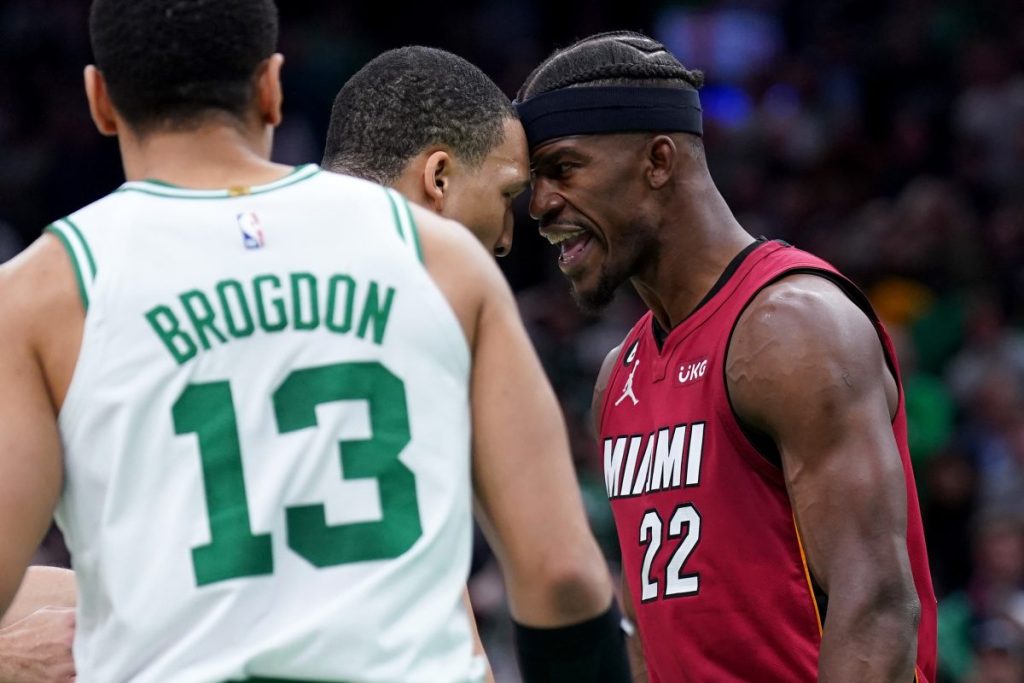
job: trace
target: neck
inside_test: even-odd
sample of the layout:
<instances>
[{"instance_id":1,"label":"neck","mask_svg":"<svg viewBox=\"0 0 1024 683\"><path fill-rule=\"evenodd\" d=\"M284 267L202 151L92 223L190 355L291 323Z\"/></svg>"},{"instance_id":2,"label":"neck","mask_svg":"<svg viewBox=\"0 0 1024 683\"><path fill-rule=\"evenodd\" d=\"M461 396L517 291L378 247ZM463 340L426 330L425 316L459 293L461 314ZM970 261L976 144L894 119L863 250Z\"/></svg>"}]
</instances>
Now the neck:
<instances>
[{"instance_id":1,"label":"neck","mask_svg":"<svg viewBox=\"0 0 1024 683\"><path fill-rule=\"evenodd\" d=\"M707 174L682 184L662 214L665 218L660 228L661 242L651 264L630 280L663 329L672 329L693 312L734 257L754 240L739 224Z\"/></svg>"},{"instance_id":2,"label":"neck","mask_svg":"<svg viewBox=\"0 0 1024 683\"><path fill-rule=\"evenodd\" d=\"M126 180L154 179L194 189L217 189L225 187L255 185L274 181L290 171L290 167L273 163L269 160L271 141L270 133L246 131L230 124L216 123L185 131L159 131L139 137L128 131L121 130L119 140Z\"/></svg>"}]
</instances>

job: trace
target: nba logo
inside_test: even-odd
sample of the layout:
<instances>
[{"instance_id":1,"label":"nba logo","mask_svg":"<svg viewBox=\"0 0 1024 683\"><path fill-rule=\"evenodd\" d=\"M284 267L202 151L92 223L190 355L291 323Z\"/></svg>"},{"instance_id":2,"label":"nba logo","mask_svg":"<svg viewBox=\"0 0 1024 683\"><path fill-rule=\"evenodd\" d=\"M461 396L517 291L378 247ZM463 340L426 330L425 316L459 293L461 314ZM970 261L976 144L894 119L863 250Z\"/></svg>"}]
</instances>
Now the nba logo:
<instances>
[{"instance_id":1,"label":"nba logo","mask_svg":"<svg viewBox=\"0 0 1024 683\"><path fill-rule=\"evenodd\" d=\"M237 221L242 237L243 244L246 249L259 249L264 247L265 241L263 233L258 216L253 212L237 213Z\"/></svg>"}]
</instances>

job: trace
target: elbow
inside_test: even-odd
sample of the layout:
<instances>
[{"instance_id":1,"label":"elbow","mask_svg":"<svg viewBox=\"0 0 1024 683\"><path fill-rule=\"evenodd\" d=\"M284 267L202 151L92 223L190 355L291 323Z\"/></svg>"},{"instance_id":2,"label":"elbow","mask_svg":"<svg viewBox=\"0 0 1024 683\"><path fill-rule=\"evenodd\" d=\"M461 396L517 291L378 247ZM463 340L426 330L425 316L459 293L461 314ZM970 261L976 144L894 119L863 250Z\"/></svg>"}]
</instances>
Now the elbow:
<instances>
[{"instance_id":1,"label":"elbow","mask_svg":"<svg viewBox=\"0 0 1024 683\"><path fill-rule=\"evenodd\" d=\"M897 576L876 579L863 585L862 589L849 595L848 609L837 609L836 612L845 612L849 619L844 619L838 614L834 615L846 622L855 641L877 639L898 650L901 645L909 652L916 653L917 634L921 616L921 604L912 579L908 576L905 580ZM832 616L832 604L830 603L830 619Z\"/></svg>"},{"instance_id":2,"label":"elbow","mask_svg":"<svg viewBox=\"0 0 1024 683\"><path fill-rule=\"evenodd\" d=\"M610 577L603 559L599 556L595 558L581 558L574 561L556 561L548 566L543 580L544 590L553 608L568 623L573 623L590 618L606 610L612 598L613 591Z\"/></svg>"},{"instance_id":3,"label":"elbow","mask_svg":"<svg viewBox=\"0 0 1024 683\"><path fill-rule=\"evenodd\" d=\"M887 621L893 625L894 629L906 634L910 639L915 641L921 617L921 603L912 580L896 580L879 582L870 595L869 603L872 613L877 615L876 619Z\"/></svg>"},{"instance_id":4,"label":"elbow","mask_svg":"<svg viewBox=\"0 0 1024 683\"><path fill-rule=\"evenodd\" d=\"M510 601L514 618L522 624L539 627L560 627L581 622L603 613L611 604L613 592L610 576L602 557L595 547L595 553L561 553L535 563L525 572L515 572L515 578L508 583Z\"/></svg>"}]
</instances>

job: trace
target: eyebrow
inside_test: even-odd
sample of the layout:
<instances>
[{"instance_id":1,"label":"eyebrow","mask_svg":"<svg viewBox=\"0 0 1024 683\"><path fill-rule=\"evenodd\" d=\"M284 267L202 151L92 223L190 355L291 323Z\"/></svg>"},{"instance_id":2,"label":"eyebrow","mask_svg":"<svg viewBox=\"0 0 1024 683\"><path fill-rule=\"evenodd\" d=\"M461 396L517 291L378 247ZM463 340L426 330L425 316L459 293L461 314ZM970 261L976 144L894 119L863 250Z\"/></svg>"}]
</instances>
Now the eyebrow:
<instances>
[{"instance_id":1,"label":"eyebrow","mask_svg":"<svg viewBox=\"0 0 1024 683\"><path fill-rule=\"evenodd\" d=\"M531 175L537 167L550 164L555 160L564 156L568 156L581 161L588 161L590 156L573 147L559 147L542 154L531 160L530 167Z\"/></svg>"}]
</instances>

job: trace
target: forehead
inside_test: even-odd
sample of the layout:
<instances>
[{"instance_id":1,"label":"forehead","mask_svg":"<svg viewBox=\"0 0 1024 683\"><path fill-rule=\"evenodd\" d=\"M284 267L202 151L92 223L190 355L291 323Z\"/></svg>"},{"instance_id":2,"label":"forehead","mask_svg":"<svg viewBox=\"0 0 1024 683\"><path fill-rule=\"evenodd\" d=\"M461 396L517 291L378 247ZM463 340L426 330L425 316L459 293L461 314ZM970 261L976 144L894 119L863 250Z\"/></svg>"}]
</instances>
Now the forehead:
<instances>
[{"instance_id":1,"label":"forehead","mask_svg":"<svg viewBox=\"0 0 1024 683\"><path fill-rule=\"evenodd\" d=\"M509 118L504 125L504 137L501 143L494 147L488 155L485 162L507 170L511 173L517 173L525 176L528 172L528 165L529 161L527 143L524 130L518 119Z\"/></svg>"}]
</instances>

